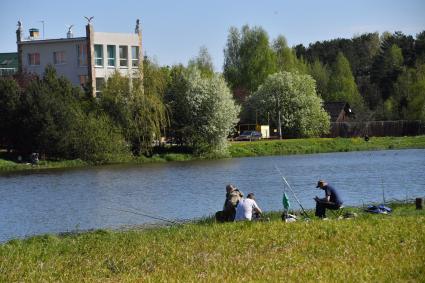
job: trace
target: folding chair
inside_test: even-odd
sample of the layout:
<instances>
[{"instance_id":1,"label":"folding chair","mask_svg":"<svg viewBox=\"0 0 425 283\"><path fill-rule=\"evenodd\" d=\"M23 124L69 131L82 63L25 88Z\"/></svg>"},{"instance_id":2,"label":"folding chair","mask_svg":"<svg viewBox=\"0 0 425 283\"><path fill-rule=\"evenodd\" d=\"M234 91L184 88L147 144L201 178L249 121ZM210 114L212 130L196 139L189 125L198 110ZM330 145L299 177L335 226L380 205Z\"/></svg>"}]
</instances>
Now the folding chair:
<instances>
[{"instance_id":1,"label":"folding chair","mask_svg":"<svg viewBox=\"0 0 425 283\"><path fill-rule=\"evenodd\" d=\"M341 218L339 217L343 216L344 212L344 206L342 205L337 209L335 210L329 209L335 217L336 218Z\"/></svg>"}]
</instances>

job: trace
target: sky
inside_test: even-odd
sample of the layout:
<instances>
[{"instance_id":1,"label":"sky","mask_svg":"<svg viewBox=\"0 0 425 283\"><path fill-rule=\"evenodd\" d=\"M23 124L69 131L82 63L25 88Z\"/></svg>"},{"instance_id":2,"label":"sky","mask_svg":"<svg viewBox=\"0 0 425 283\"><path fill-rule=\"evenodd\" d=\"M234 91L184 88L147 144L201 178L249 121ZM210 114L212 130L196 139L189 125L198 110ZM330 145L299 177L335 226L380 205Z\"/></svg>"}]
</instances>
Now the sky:
<instances>
[{"instance_id":1,"label":"sky","mask_svg":"<svg viewBox=\"0 0 425 283\"><path fill-rule=\"evenodd\" d=\"M140 19L143 33L143 47L145 54L152 58L160 65L186 64L191 59L198 55L200 47L205 46L211 55L216 70L221 72L223 64L223 51L226 45L229 28L233 26L240 29L243 25L260 26L266 30L271 40L283 34L291 47L301 43L308 47L309 43L336 38L348 38L367 32L401 31L414 36L425 29L425 0L353 0L223 0L180 0L176 1L156 0L149 1L141 0L123 0L117 1L101 0L75 0L69 1L53 0L0 0L0 52L16 52L16 21L21 20L27 36L29 28L39 28L42 36L43 25L41 21L44 21L45 38L66 38L67 26L73 24L74 36L84 36L86 21L83 16L94 16L93 24L95 31L133 33L136 19Z\"/></svg>"}]
</instances>

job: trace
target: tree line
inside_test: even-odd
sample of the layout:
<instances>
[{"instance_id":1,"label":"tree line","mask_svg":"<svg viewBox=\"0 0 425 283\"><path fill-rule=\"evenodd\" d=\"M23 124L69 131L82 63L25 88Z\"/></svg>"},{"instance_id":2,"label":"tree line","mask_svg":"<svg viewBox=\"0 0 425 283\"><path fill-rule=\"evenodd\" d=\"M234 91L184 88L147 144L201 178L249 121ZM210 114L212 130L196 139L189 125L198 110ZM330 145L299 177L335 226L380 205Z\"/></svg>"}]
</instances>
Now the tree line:
<instances>
[{"instance_id":1,"label":"tree line","mask_svg":"<svg viewBox=\"0 0 425 283\"><path fill-rule=\"evenodd\" d=\"M109 77L101 93L96 97L78 87L74 87L67 79L58 76L53 66L48 66L42 78L29 74L22 74L12 78L0 78L0 143L3 148L24 155L35 151L49 158L81 159L97 163L129 160L136 156L149 156L153 154L156 146L161 141L161 137L172 134L180 145L199 155L213 154L215 155L226 154L227 136L237 122L239 107L234 103L231 92L222 76L213 72L212 68L195 59L186 66L161 67L145 57L144 66L138 71L143 73L143 80L122 76L117 72Z\"/></svg>"},{"instance_id":2,"label":"tree line","mask_svg":"<svg viewBox=\"0 0 425 283\"><path fill-rule=\"evenodd\" d=\"M125 77L117 73L109 77L100 95L96 97L58 76L52 66L47 67L42 77L26 74L0 79L0 145L12 151L22 153L38 152L50 158L79 158L94 162L107 162L130 159L136 156L149 156L155 153L162 136L171 137L171 143L197 155L226 155L227 139L234 130L237 123L249 123L268 124L283 131L287 136L300 137L321 136L329 131L329 116L323 108L324 102L348 102L357 113L356 119L372 120L399 119L425 120L425 32L420 33L414 38L401 33L365 34L348 39L339 39L317 42L306 47L299 45L290 48L282 35L271 41L265 30L260 27L244 26L240 29L230 27L224 53L223 73L215 72L211 57L205 47L201 47L199 54L184 65L160 66L146 56L139 72L143 72L143 79Z\"/></svg>"},{"instance_id":3,"label":"tree line","mask_svg":"<svg viewBox=\"0 0 425 283\"><path fill-rule=\"evenodd\" d=\"M251 123L260 116L262 122L266 122L266 115L263 110L249 103L249 98L267 78L271 74L284 71L301 74L310 75L315 80L317 93L325 102L348 102L358 114L356 119L371 120L396 120L400 119L415 120L425 120L425 30L414 37L398 31L392 34L387 32L382 34L374 33L367 33L348 39L341 38L313 43L307 47L300 45L289 47L284 36L280 35L275 40L270 40L266 31L260 27L243 26L240 30L234 27L230 28L225 51L223 74L234 92L235 98L243 107L242 119Z\"/></svg>"}]
</instances>

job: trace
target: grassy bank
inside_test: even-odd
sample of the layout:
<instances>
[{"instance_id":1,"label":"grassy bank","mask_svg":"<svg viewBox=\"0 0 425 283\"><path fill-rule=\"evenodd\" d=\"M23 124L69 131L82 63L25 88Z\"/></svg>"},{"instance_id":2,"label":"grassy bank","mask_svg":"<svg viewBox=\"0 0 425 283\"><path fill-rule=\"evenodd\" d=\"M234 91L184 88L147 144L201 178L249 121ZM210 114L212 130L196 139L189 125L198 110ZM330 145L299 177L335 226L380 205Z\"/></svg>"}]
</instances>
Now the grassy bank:
<instances>
[{"instance_id":1,"label":"grassy bank","mask_svg":"<svg viewBox=\"0 0 425 283\"><path fill-rule=\"evenodd\" d=\"M425 136L419 136L415 137L371 137L368 143L361 138L320 138L300 139L278 140L265 140L253 142L232 142L229 147L230 157L242 157L257 156L276 155L305 154L331 152L340 152L370 150L398 149L417 148L425 148ZM7 159L0 155L0 172L47 169L60 168L80 167L94 165L80 160L42 161L36 166L32 166L28 163L16 163L11 159ZM196 157L190 154L176 153L171 148L169 151L162 149L162 154L155 154L151 157L126 158L117 157L109 163L128 163L141 164L154 162L185 161L197 159L201 159L203 157ZM209 159L214 157L208 156Z\"/></svg>"},{"instance_id":2,"label":"grassy bank","mask_svg":"<svg viewBox=\"0 0 425 283\"><path fill-rule=\"evenodd\" d=\"M284 223L277 219L279 214L273 214L271 222L253 223L236 223L216 224L207 221L179 226L129 231L98 231L61 237L51 235L34 237L26 240L14 240L0 246L0 282L40 282L64 281L68 282L167 281L193 282L198 281L223 282L259 281L276 282L318 282L361 282L368 281L391 282L421 282L425 277L425 211L416 211L412 205L396 207L393 215L360 215L356 219Z\"/></svg>"},{"instance_id":3,"label":"grassy bank","mask_svg":"<svg viewBox=\"0 0 425 283\"><path fill-rule=\"evenodd\" d=\"M0 172L17 171L35 170L44 169L72 168L88 166L89 164L79 159L73 160L69 160L51 161L41 160L38 165L34 166L29 163L20 163L13 161L5 159L0 159Z\"/></svg>"},{"instance_id":4,"label":"grassy bank","mask_svg":"<svg viewBox=\"0 0 425 283\"><path fill-rule=\"evenodd\" d=\"M399 149L414 148L425 148L425 136L418 136L414 137L372 137L367 143L361 138L318 138L300 139L278 140L264 140L257 142L233 142L230 147L230 153L232 157L260 156L269 155L307 154L315 153L334 152L362 151L371 150Z\"/></svg>"},{"instance_id":5,"label":"grassy bank","mask_svg":"<svg viewBox=\"0 0 425 283\"><path fill-rule=\"evenodd\" d=\"M41 160L38 164L34 166L27 162L19 163L8 158L3 158L0 154L0 173L4 173L18 171L43 170L44 169L57 169L85 167L99 165L87 162L79 159L71 160ZM104 164L141 164L162 162L177 161L184 161L196 159L192 155L188 154L170 153L164 154L158 154L151 157L125 158L115 158L109 162Z\"/></svg>"}]
</instances>

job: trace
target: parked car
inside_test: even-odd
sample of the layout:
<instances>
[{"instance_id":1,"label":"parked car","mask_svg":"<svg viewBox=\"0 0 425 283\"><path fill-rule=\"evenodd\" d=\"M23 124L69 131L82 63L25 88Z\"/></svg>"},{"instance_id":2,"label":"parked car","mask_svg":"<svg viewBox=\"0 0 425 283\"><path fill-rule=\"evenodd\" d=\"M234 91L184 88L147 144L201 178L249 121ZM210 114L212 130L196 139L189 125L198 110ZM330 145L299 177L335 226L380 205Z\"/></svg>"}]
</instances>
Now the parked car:
<instances>
[{"instance_id":1,"label":"parked car","mask_svg":"<svg viewBox=\"0 0 425 283\"><path fill-rule=\"evenodd\" d=\"M237 141L250 141L259 140L262 138L262 134L260 132L256 131L243 131L239 136L234 139Z\"/></svg>"}]
</instances>

